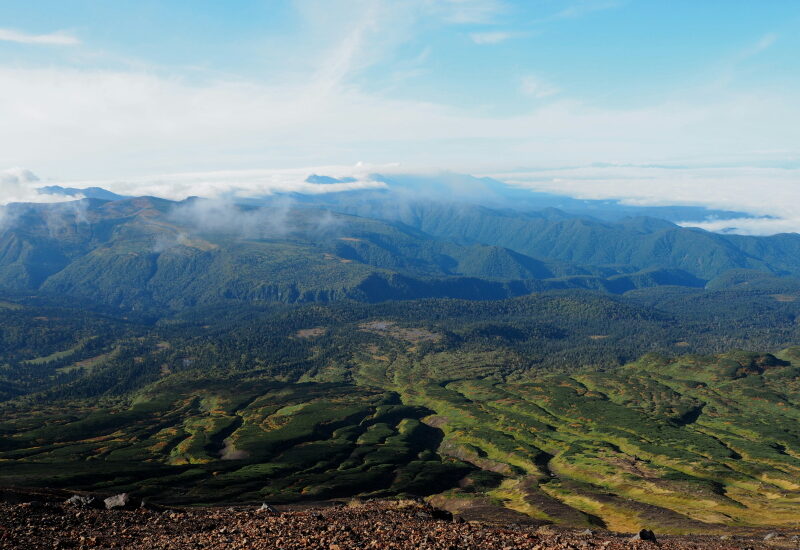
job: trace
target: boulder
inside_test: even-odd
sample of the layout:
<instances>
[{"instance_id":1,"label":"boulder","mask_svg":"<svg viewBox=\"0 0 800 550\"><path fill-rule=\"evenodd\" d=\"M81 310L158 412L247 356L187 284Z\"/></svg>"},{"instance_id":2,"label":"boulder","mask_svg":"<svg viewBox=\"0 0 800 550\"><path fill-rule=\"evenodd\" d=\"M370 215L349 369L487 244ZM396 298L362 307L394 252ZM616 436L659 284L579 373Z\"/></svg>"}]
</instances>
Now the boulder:
<instances>
[{"instance_id":1,"label":"boulder","mask_svg":"<svg viewBox=\"0 0 800 550\"><path fill-rule=\"evenodd\" d=\"M267 503L263 503L259 509L257 510L260 512L264 513L277 514L281 514L279 513L281 512L271 505Z\"/></svg>"},{"instance_id":2,"label":"boulder","mask_svg":"<svg viewBox=\"0 0 800 550\"><path fill-rule=\"evenodd\" d=\"M640 540L645 541L656 542L657 540L655 534L650 530L646 529L642 529L630 539L633 541L637 541Z\"/></svg>"},{"instance_id":3,"label":"boulder","mask_svg":"<svg viewBox=\"0 0 800 550\"><path fill-rule=\"evenodd\" d=\"M430 507L427 511L433 518L439 520L452 521L454 515L449 511L434 507Z\"/></svg>"},{"instance_id":4,"label":"boulder","mask_svg":"<svg viewBox=\"0 0 800 550\"><path fill-rule=\"evenodd\" d=\"M128 493L119 493L121 494L114 495L105 499L104 500L105 508L109 510L114 509L127 508L132 505L131 500Z\"/></svg>"},{"instance_id":5,"label":"boulder","mask_svg":"<svg viewBox=\"0 0 800 550\"><path fill-rule=\"evenodd\" d=\"M65 501L65 504L76 507L81 508L90 508L95 507L95 498L91 496L77 495L77 494L72 496Z\"/></svg>"}]
</instances>

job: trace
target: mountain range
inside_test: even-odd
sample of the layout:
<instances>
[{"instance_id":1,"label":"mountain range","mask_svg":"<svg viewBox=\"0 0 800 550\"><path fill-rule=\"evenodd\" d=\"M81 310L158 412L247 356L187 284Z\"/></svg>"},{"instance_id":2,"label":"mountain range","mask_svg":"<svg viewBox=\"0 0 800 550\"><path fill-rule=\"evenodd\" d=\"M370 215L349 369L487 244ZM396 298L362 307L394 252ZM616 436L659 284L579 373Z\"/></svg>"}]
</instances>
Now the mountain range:
<instances>
[{"instance_id":1,"label":"mountain range","mask_svg":"<svg viewBox=\"0 0 800 550\"><path fill-rule=\"evenodd\" d=\"M473 179L462 200L445 202L443 186L428 190L428 199L420 180L408 177L385 189L315 195L274 196L240 201L191 198L179 202L150 197L124 197L99 189L44 188L48 192L95 197L60 203L7 205L0 240L0 289L18 292L30 291L72 296L125 308L174 309L221 301L320 302L350 299L372 302L433 297L500 299L550 289L582 288L621 293L638 288L671 285L691 287L718 286L731 279L731 273L790 278L800 276L800 235L792 234L758 237L713 233L648 216L619 217L621 207L561 198L569 205L606 213L605 219L550 207L533 211L524 205L547 203L540 195L513 201L522 191L492 181ZM474 204L478 186L496 208ZM309 180L325 186L324 176L312 176ZM517 208L500 207L514 201Z\"/></svg>"},{"instance_id":2,"label":"mountain range","mask_svg":"<svg viewBox=\"0 0 800 550\"><path fill-rule=\"evenodd\" d=\"M172 506L414 497L467 518L633 532L646 527L665 533L733 533L756 528L792 528L798 516L800 459L800 234L757 237L714 233L680 225L681 220L744 215L682 207L655 209L535 194L490 180L450 175L433 183L421 177L372 176L381 186L354 191L322 192L326 186L352 182L317 174L307 179L320 193L179 200L118 195L99 188L44 188L43 193L73 199L55 203L14 203L3 207L0 224L0 485L130 494Z\"/></svg>"}]
</instances>

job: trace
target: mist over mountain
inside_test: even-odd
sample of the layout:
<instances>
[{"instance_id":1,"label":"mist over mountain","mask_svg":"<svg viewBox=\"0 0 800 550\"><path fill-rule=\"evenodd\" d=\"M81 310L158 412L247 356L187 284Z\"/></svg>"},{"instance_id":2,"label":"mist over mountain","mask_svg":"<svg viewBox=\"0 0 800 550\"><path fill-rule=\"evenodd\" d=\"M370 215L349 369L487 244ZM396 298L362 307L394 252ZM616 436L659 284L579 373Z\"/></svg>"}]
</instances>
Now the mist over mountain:
<instances>
[{"instance_id":1,"label":"mist over mountain","mask_svg":"<svg viewBox=\"0 0 800 550\"><path fill-rule=\"evenodd\" d=\"M0 548L251 548L604 548L797 548L800 537L800 181L800 2L658 2L639 0L242 0L235 2L117 2L40 0L0 5Z\"/></svg>"},{"instance_id":2,"label":"mist over mountain","mask_svg":"<svg viewBox=\"0 0 800 550\"><path fill-rule=\"evenodd\" d=\"M57 185L38 187L37 190L40 194L47 195L82 198L91 198L109 200L118 200L126 197L98 187L79 188L69 187L64 187Z\"/></svg>"},{"instance_id":3,"label":"mist over mountain","mask_svg":"<svg viewBox=\"0 0 800 550\"><path fill-rule=\"evenodd\" d=\"M382 183L382 187L310 193L277 193L261 197L171 200L149 197L128 198L97 188L43 187L40 193L85 198L59 203L15 203L4 207L4 224L0 239L0 287L15 291L35 291L73 296L122 307L176 308L225 300L299 302L351 299L370 301L432 297L452 297L474 299L504 298L547 289L584 288L619 294L636 288L670 285L700 287L732 270L752 270L775 276L800 276L800 234L757 237L720 234L679 226L669 220L740 218L746 214L691 207L632 207L613 201L580 200L510 187L494 179L451 174L433 177L371 174L369 180ZM352 183L354 179L311 175L305 181L320 187Z\"/></svg>"},{"instance_id":4,"label":"mist over mountain","mask_svg":"<svg viewBox=\"0 0 800 550\"><path fill-rule=\"evenodd\" d=\"M572 214L613 221L628 217L647 216L677 222L709 222L740 219L758 218L745 212L714 209L701 206L646 206L625 204L621 199L590 200L573 198L564 194L536 191L527 188L511 185L490 177L479 177L451 172L424 174L383 173L374 172L351 176L330 176L313 173L304 178L294 175L294 183L288 180L275 187L267 181L257 180L237 187L235 173L225 176L233 181L209 187L203 183L202 175L196 176L199 195L209 192L232 201L249 204L268 204L273 201L290 198L300 203L308 203L356 211L367 217L389 217L392 207L399 209L405 204L420 201L431 201L525 210L559 209ZM78 188L49 185L36 188L37 193L50 196L93 198L115 200L127 196L97 187ZM165 177L163 188L169 188L176 177ZM259 188L271 189L268 193L258 193ZM244 178L252 177L245 173Z\"/></svg>"},{"instance_id":5,"label":"mist over mountain","mask_svg":"<svg viewBox=\"0 0 800 550\"><path fill-rule=\"evenodd\" d=\"M98 187L41 186L31 175L14 189L31 201L5 204L0 220L0 484L120 492L173 504L289 503L344 498L422 498L463 517L625 531L635 520L671 533L754 529L796 522L800 351L800 233L754 236L710 231L684 225L764 220L746 213L687 206L632 206L614 200L583 200L510 186L497 180L449 173L432 176L370 173L357 176L311 174L269 193L224 191L213 197L126 196Z\"/></svg>"}]
</instances>

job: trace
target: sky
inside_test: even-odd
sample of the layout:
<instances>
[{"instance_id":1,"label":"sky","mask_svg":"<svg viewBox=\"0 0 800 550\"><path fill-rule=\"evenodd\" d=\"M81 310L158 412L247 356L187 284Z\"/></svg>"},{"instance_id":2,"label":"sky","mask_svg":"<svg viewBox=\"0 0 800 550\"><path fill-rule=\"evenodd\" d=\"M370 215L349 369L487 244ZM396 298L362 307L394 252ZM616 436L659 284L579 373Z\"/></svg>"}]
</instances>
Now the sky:
<instances>
[{"instance_id":1,"label":"sky","mask_svg":"<svg viewBox=\"0 0 800 550\"><path fill-rule=\"evenodd\" d=\"M0 203L23 198L40 182L99 182L120 192L157 184L165 196L224 192L228 188L256 191L302 186L305 174L326 169L337 175L360 174L370 170L427 171L447 170L497 177L512 184L590 198L618 198L640 204L702 204L777 216L773 230L800 231L800 216L793 207L800 195L800 2L793 0L239 0L231 3L208 0L41 0L0 3Z\"/></svg>"}]
</instances>

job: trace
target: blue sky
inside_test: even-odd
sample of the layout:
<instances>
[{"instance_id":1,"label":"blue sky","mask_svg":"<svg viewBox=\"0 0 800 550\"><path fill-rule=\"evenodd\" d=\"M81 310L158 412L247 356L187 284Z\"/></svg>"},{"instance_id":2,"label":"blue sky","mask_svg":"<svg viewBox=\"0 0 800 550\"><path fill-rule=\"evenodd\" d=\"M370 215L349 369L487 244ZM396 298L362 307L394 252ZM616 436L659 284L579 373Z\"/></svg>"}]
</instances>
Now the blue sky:
<instances>
[{"instance_id":1,"label":"blue sky","mask_svg":"<svg viewBox=\"0 0 800 550\"><path fill-rule=\"evenodd\" d=\"M316 1L241 0L235 2L203 1L118 1L38 0L34 2L5 2L0 8L3 28L40 36L61 32L79 42L68 48L2 41L0 60L10 66L60 66L87 69L146 70L188 79L235 79L270 85L284 85L286 79L307 79L326 61L326 54L357 32L365 34L351 55L346 82L370 92L397 98L440 103L487 113L523 113L536 106L539 93L525 93L524 79L533 79L561 95L600 107L628 107L646 105L698 87L717 86L755 88L762 86L797 86L800 66L800 4L792 0L668 0L430 0L401 2L320 0Z\"/></svg>"},{"instance_id":2,"label":"blue sky","mask_svg":"<svg viewBox=\"0 0 800 550\"><path fill-rule=\"evenodd\" d=\"M688 197L683 202L714 202L730 206L741 186L754 183L792 192L800 162L800 2L788 0L310 0L165 1L39 0L0 3L0 168L22 167L54 180L126 180L173 173L289 169L320 166L399 165L408 170L443 169L476 173L515 174L517 184L568 190L582 195L615 195L633 179L640 183L630 200L664 201L663 174L646 173L651 165L672 167L706 187L715 178L720 190L710 198ZM600 168L595 177L582 168L610 164L636 170L611 178Z\"/></svg>"}]
</instances>

